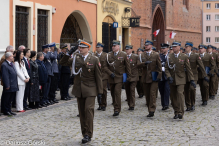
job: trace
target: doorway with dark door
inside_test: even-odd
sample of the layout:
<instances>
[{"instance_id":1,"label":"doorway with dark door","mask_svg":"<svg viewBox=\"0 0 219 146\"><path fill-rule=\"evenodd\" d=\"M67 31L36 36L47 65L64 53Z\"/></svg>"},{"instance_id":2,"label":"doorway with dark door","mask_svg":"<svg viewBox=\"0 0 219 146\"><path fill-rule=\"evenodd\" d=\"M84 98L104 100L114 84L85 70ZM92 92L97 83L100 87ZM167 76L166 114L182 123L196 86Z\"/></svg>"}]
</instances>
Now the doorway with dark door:
<instances>
[{"instance_id":1,"label":"doorway with dark door","mask_svg":"<svg viewBox=\"0 0 219 146\"><path fill-rule=\"evenodd\" d=\"M122 46L121 50L125 51L125 46L128 45L129 39L128 41L129 37L129 28L122 28L122 45L120 46Z\"/></svg>"}]
</instances>

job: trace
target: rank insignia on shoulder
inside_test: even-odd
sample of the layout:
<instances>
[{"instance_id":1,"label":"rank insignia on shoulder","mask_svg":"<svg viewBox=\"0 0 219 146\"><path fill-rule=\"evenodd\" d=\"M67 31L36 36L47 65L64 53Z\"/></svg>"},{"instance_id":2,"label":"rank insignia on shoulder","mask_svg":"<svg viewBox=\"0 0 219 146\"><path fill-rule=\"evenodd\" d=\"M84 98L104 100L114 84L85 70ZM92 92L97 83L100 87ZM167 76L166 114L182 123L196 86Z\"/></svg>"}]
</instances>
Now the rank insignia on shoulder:
<instances>
[{"instance_id":1,"label":"rank insignia on shoulder","mask_svg":"<svg viewBox=\"0 0 219 146\"><path fill-rule=\"evenodd\" d=\"M100 68L101 66L100 61L99 63Z\"/></svg>"}]
</instances>

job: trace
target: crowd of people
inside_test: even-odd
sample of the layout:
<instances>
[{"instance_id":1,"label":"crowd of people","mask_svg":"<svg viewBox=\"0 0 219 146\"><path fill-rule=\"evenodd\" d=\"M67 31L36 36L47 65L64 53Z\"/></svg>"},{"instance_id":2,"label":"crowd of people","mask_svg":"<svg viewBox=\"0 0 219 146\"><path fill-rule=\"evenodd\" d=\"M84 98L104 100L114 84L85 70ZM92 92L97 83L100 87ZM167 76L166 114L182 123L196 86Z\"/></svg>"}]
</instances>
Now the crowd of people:
<instances>
[{"instance_id":1,"label":"crowd of people","mask_svg":"<svg viewBox=\"0 0 219 146\"><path fill-rule=\"evenodd\" d=\"M67 47L61 50L56 48L56 43L52 43L47 45L42 46L42 52L32 51L21 44L16 51L13 46L8 46L5 53L2 57L0 62L1 82L3 89L1 100L1 113L8 116L13 116L17 114L11 110L12 107L16 109L17 112L24 112L27 110L36 109L48 106L59 102L56 98L56 91L60 91L61 95L61 100L69 100L74 97L72 97L68 94L68 90L71 83L70 80L70 67L63 67L58 65L58 61L62 55L62 52L66 51ZM67 76L68 80L63 80Z\"/></svg>"}]
</instances>

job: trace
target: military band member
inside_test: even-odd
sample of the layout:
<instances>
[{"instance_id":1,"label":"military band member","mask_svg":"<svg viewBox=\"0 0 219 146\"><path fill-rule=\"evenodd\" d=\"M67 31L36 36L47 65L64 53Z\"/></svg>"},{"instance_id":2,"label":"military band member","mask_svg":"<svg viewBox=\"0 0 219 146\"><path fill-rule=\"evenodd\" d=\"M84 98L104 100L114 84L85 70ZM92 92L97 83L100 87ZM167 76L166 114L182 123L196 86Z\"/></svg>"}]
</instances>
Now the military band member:
<instances>
[{"instance_id":1,"label":"military band member","mask_svg":"<svg viewBox=\"0 0 219 146\"><path fill-rule=\"evenodd\" d=\"M137 87L137 92L139 96L139 98L142 98L144 94L143 89L143 85L141 81L142 74L143 68L138 68L139 80L137 82L136 89ZM144 50L140 48L137 50L138 56L144 52Z\"/></svg>"},{"instance_id":2,"label":"military band member","mask_svg":"<svg viewBox=\"0 0 219 146\"><path fill-rule=\"evenodd\" d=\"M98 100L101 100L101 98L103 91L102 81L101 66L99 60L96 56L91 55L88 51L90 50L91 45L85 41L81 41L79 45L78 45L80 53L76 53L73 57L74 58L70 58L70 55L76 50L73 46L67 55L64 55L62 59L60 60L60 64L64 66L68 66L71 65L72 67L72 71L75 76L74 81L74 85L71 93L77 97L78 108L80 117L81 128L82 134L84 138L82 139L82 143L86 143L90 141L93 135L93 123L94 113L95 99L98 94Z\"/></svg>"},{"instance_id":3,"label":"military band member","mask_svg":"<svg viewBox=\"0 0 219 146\"><path fill-rule=\"evenodd\" d=\"M162 67L162 76L161 81L158 82L159 91L161 96L161 100L162 110L167 110L169 108L169 104L170 92L169 81L167 79L165 72L165 68L166 60L168 56L169 44L167 44L163 43L162 45L161 43L161 53L160 55Z\"/></svg>"},{"instance_id":4,"label":"military band member","mask_svg":"<svg viewBox=\"0 0 219 146\"><path fill-rule=\"evenodd\" d=\"M206 52L207 47L205 45L201 44L199 46L199 54L202 60L205 70L205 71L208 76L208 78L209 78L215 75L214 68L215 70L215 64L213 56L207 53ZM199 77L198 81L200 86L200 90L202 98L202 103L203 101L202 105L207 105L207 102L209 98L209 84L207 80L204 80L202 76L200 71L199 70L198 77Z\"/></svg>"},{"instance_id":5,"label":"military band member","mask_svg":"<svg viewBox=\"0 0 219 146\"><path fill-rule=\"evenodd\" d=\"M139 61L139 59L138 55L132 53L132 48L134 47L130 45L126 45L125 50L126 48L127 58L130 64L131 72L130 80L129 81L125 83L125 89L128 103L129 109L130 110L134 110L135 104L135 89L138 79L139 81L139 76L138 71L137 64Z\"/></svg>"},{"instance_id":6,"label":"military band member","mask_svg":"<svg viewBox=\"0 0 219 146\"><path fill-rule=\"evenodd\" d=\"M197 85L198 77L198 67L201 76L203 80L208 81L210 81L209 80L205 71L205 69L201 59L201 57L199 57L199 55L191 51L192 47L193 47L193 43L191 42L186 42L185 47L185 53L188 57L192 71L194 77L194 81ZM196 92L196 88L193 87L190 83L187 77L186 80L187 81L184 88L185 102L187 108L186 111L195 110L195 106ZM187 70L186 73L187 75Z\"/></svg>"},{"instance_id":7,"label":"military band member","mask_svg":"<svg viewBox=\"0 0 219 146\"><path fill-rule=\"evenodd\" d=\"M107 55L107 53L103 52L103 50L104 44L103 44L99 42L98 42L96 47L96 51L95 56L97 56L98 57L101 64L102 81L103 87L103 93L101 101L101 103L99 103L98 111L99 110L105 111L106 110L107 102L107 84L109 76L104 69L104 68L107 64L107 59L106 61Z\"/></svg>"},{"instance_id":8,"label":"military band member","mask_svg":"<svg viewBox=\"0 0 219 146\"><path fill-rule=\"evenodd\" d=\"M126 73L127 73L127 81L130 81L131 71L129 62L127 58L127 54L125 52L121 51L120 50L120 41L118 41L114 40L113 42L112 51L108 53L107 58L107 62L106 71L109 76L110 76L108 82L109 80L111 95L113 99L114 112L113 116L118 116L121 110L121 91L123 83L123 74Z\"/></svg>"},{"instance_id":9,"label":"military band member","mask_svg":"<svg viewBox=\"0 0 219 146\"><path fill-rule=\"evenodd\" d=\"M218 75L218 70L216 64L217 66L217 54L212 51L214 47L210 45L209 46L208 44L207 49L208 54L212 55L215 66L214 73L214 75L210 77L209 90L209 98L211 99L215 99L216 87L217 82L218 84L218 80L217 73Z\"/></svg>"},{"instance_id":10,"label":"military band member","mask_svg":"<svg viewBox=\"0 0 219 146\"><path fill-rule=\"evenodd\" d=\"M146 97L146 102L148 109L149 115L148 113L147 117L153 117L156 109L156 102L158 87L158 81L160 81L162 75L162 71L161 62L159 55L157 52L153 52L152 49L153 42L149 40L146 40L145 45L145 47L146 53L142 53L139 57L140 61L138 64L138 67L143 67L143 72L142 77L143 87L144 93Z\"/></svg>"},{"instance_id":11,"label":"military band member","mask_svg":"<svg viewBox=\"0 0 219 146\"><path fill-rule=\"evenodd\" d=\"M192 86L196 87L196 83L195 85L193 74L190 65L188 57L184 54L179 52L181 51L180 50L181 42L175 41L172 43L173 51L175 53L169 54L165 68L165 72L168 79L170 83L170 97L172 106L174 110L174 115L175 113L174 119L182 119L184 114L184 96L183 94L184 90L184 86L186 83L186 76L188 77L188 81L190 82ZM185 72L184 68L186 68L187 72L187 75Z\"/></svg>"}]
</instances>

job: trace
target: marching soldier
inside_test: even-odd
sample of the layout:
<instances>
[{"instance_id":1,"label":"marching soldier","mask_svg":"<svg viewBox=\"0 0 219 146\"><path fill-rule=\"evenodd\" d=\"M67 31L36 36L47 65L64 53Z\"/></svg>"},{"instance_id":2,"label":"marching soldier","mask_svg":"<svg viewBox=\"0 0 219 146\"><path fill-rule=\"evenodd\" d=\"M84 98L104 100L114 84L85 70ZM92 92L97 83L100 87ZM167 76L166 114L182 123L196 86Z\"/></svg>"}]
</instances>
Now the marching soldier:
<instances>
[{"instance_id":1,"label":"marching soldier","mask_svg":"<svg viewBox=\"0 0 219 146\"><path fill-rule=\"evenodd\" d=\"M213 56L207 53L206 52L207 47L202 44L199 45L199 50L200 56L202 60L205 70L205 71L209 78L210 77L214 76L215 63L214 60ZM209 83L208 83L209 81L203 79L203 78L200 71L198 73L198 79L199 77L198 81L200 86L200 90L202 98L202 103L203 101L202 105L207 105L207 102L209 98Z\"/></svg>"},{"instance_id":2,"label":"marching soldier","mask_svg":"<svg viewBox=\"0 0 219 146\"><path fill-rule=\"evenodd\" d=\"M208 82L209 82L209 80L205 71L205 69L201 59L201 57L199 57L199 55L191 51L192 47L193 47L193 43L191 42L186 42L185 46L185 50L186 54L188 57L192 71L192 72L194 76L194 81L197 85L198 77L198 67L202 79ZM187 77L186 80L187 81L184 88L185 102L187 108L186 111L195 110L195 104L196 92L196 88L193 87L190 83ZM187 75L187 70L186 73Z\"/></svg>"},{"instance_id":3,"label":"marching soldier","mask_svg":"<svg viewBox=\"0 0 219 146\"><path fill-rule=\"evenodd\" d=\"M167 79L165 72L165 68L166 60L168 56L169 45L164 43L162 44L161 45L161 53L160 55L162 67L162 76L161 81L158 82L159 91L161 96L161 100L162 110L167 110L169 107L169 102L170 92L169 81Z\"/></svg>"},{"instance_id":4,"label":"marching soldier","mask_svg":"<svg viewBox=\"0 0 219 146\"><path fill-rule=\"evenodd\" d=\"M126 45L125 50L126 48L127 58L130 64L131 72L130 80L129 81L125 83L125 89L128 103L129 109L130 110L134 110L135 104L135 89L137 82L139 79L137 64L139 62L139 58L138 55L132 53L132 48L134 47L130 45Z\"/></svg>"},{"instance_id":5,"label":"marching soldier","mask_svg":"<svg viewBox=\"0 0 219 146\"><path fill-rule=\"evenodd\" d=\"M102 81L103 87L103 93L101 101L101 103L99 103L98 111L99 110L105 111L106 110L107 102L107 84L109 76L104 69L104 68L107 64L106 57L107 59L107 53L103 52L103 50L104 44L103 44L99 42L98 42L96 47L96 51L98 52L94 53L96 54L94 55L98 57L101 64Z\"/></svg>"},{"instance_id":6,"label":"marching soldier","mask_svg":"<svg viewBox=\"0 0 219 146\"><path fill-rule=\"evenodd\" d=\"M106 71L109 76L110 76L109 79L110 88L112 99L113 97L114 112L113 116L118 116L121 110L121 93L123 82L123 76L125 76L126 74L123 73L127 73L127 82L128 81L130 80L131 74L130 64L127 58L127 54L125 52L121 51L120 50L120 41L115 41L114 39L113 43L112 52L109 52L107 56L107 60L108 66L107 64Z\"/></svg>"},{"instance_id":7,"label":"marching soldier","mask_svg":"<svg viewBox=\"0 0 219 146\"><path fill-rule=\"evenodd\" d=\"M165 72L168 79L170 83L170 93L171 103L174 110L174 115L175 113L174 119L182 119L184 114L184 96L183 94L184 90L184 86L186 83L186 75L188 78L188 80L195 89L196 85L196 83L195 85L193 74L190 65L188 57L184 54L179 52L181 51L180 50L181 42L174 41L172 44L173 50L174 53L170 54L169 55L167 58L167 62L165 68ZM186 68L187 72L187 75L185 72L184 68Z\"/></svg>"},{"instance_id":8,"label":"marching soldier","mask_svg":"<svg viewBox=\"0 0 219 146\"><path fill-rule=\"evenodd\" d=\"M215 47L214 46L212 51L215 55L216 53L216 59L215 57L216 64L216 68L218 69L216 69L218 73L217 74L217 79L216 77L217 81L215 81L215 96L217 94L218 88L218 83L219 79L218 81L219 73L219 69L218 71L219 67L219 54L217 52L217 48Z\"/></svg>"},{"instance_id":9,"label":"marching soldier","mask_svg":"<svg viewBox=\"0 0 219 146\"><path fill-rule=\"evenodd\" d=\"M141 81L142 74L143 68L138 68L139 80L137 81L137 85L136 86L139 97L140 98L142 98L144 94L143 91L143 85ZM144 52L143 49L140 48L137 50L138 56Z\"/></svg>"},{"instance_id":10,"label":"marching soldier","mask_svg":"<svg viewBox=\"0 0 219 146\"><path fill-rule=\"evenodd\" d=\"M169 54L173 53L173 50L171 45L170 47Z\"/></svg>"},{"instance_id":11,"label":"marching soldier","mask_svg":"<svg viewBox=\"0 0 219 146\"><path fill-rule=\"evenodd\" d=\"M82 135L83 135L82 143L86 143L90 141L93 135L93 123L94 113L95 99L98 94L98 98L99 102L100 102L103 91L102 80L102 78L99 59L95 56L91 55L88 51L90 50L91 45L85 41L81 41L79 45L78 45L80 53L81 54L77 53L71 59L70 56L71 54L76 51L77 47L72 47L70 51L69 50L68 55L64 55L62 59L60 60L60 64L64 66L72 66L72 71L75 76L74 81L74 86L72 90L72 94L76 96L77 98L78 107L80 119Z\"/></svg>"},{"instance_id":12,"label":"marching soldier","mask_svg":"<svg viewBox=\"0 0 219 146\"><path fill-rule=\"evenodd\" d=\"M210 45L209 46L208 44L207 49L208 54L212 55L213 58L212 58L214 62L215 66L214 73L214 75L210 77L209 90L209 98L211 99L215 99L216 88L216 84L218 83L217 77L218 79L217 74L218 76L218 70L216 64L217 66L217 54L213 52L212 51L214 47Z\"/></svg>"},{"instance_id":13,"label":"marching soldier","mask_svg":"<svg viewBox=\"0 0 219 146\"><path fill-rule=\"evenodd\" d=\"M156 109L156 102L158 87L158 81L160 81L162 75L161 62L159 55L157 52L153 52L152 49L153 42L149 40L146 40L145 45L145 47L146 53L142 53L139 57L140 61L138 64L138 67L143 67L142 81L143 83L144 94L146 97L146 103L148 108L149 114L146 116L149 117L153 117Z\"/></svg>"}]
</instances>

